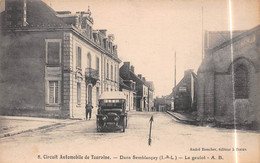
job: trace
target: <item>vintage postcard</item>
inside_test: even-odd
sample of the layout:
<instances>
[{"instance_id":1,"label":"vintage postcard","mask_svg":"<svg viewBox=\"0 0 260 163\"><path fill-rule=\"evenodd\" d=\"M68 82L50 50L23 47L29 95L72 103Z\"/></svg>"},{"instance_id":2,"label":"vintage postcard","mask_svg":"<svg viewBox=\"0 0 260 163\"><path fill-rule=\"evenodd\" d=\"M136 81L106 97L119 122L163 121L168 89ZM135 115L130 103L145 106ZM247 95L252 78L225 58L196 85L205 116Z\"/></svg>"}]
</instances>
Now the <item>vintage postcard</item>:
<instances>
[{"instance_id":1,"label":"vintage postcard","mask_svg":"<svg viewBox=\"0 0 260 163\"><path fill-rule=\"evenodd\" d=\"M214 162L227 163L260 163L260 142L259 65L260 57L260 0L111 0L0 0L0 163L69 162L87 162L92 163L115 162L204 163Z\"/></svg>"}]
</instances>

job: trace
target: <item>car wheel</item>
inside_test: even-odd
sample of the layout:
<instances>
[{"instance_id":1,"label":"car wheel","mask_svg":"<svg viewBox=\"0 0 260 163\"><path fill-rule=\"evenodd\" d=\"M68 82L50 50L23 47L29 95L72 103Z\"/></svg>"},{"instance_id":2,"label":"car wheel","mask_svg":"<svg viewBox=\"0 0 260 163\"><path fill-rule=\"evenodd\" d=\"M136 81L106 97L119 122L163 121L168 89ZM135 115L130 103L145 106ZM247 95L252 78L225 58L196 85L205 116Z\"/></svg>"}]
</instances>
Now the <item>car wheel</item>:
<instances>
[{"instance_id":1,"label":"car wheel","mask_svg":"<svg viewBox=\"0 0 260 163\"><path fill-rule=\"evenodd\" d=\"M99 125L99 121L97 119L96 124L97 132L100 132L101 129Z\"/></svg>"},{"instance_id":2,"label":"car wheel","mask_svg":"<svg viewBox=\"0 0 260 163\"><path fill-rule=\"evenodd\" d=\"M123 119L123 132L125 132L125 126L126 128L125 124L126 126L125 121L125 116Z\"/></svg>"},{"instance_id":3,"label":"car wheel","mask_svg":"<svg viewBox=\"0 0 260 163\"><path fill-rule=\"evenodd\" d=\"M127 119L127 115L125 118L126 120L124 121L126 121L125 125L126 127L124 128L127 128L128 124L126 123L128 123Z\"/></svg>"}]
</instances>

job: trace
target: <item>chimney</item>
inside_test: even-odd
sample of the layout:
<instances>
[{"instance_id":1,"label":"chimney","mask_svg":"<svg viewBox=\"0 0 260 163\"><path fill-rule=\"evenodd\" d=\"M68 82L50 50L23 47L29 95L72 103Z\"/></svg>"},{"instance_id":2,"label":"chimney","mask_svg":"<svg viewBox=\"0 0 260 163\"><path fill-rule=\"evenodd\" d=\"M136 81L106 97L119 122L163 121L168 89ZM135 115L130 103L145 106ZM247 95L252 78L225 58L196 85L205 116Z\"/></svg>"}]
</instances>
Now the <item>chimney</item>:
<instances>
[{"instance_id":1,"label":"chimney","mask_svg":"<svg viewBox=\"0 0 260 163\"><path fill-rule=\"evenodd\" d=\"M191 73L192 71L193 73L193 69L189 69L184 71L184 76L190 75Z\"/></svg>"},{"instance_id":2,"label":"chimney","mask_svg":"<svg viewBox=\"0 0 260 163\"><path fill-rule=\"evenodd\" d=\"M9 1L5 1L5 10L7 15L6 16L6 21L7 25L18 26L27 26L28 24L26 18L27 20L27 1L25 0L7 0Z\"/></svg>"},{"instance_id":3,"label":"chimney","mask_svg":"<svg viewBox=\"0 0 260 163\"><path fill-rule=\"evenodd\" d=\"M138 76L141 80L142 78L142 74L138 74Z\"/></svg>"},{"instance_id":4,"label":"chimney","mask_svg":"<svg viewBox=\"0 0 260 163\"><path fill-rule=\"evenodd\" d=\"M134 74L134 66L131 66L131 70Z\"/></svg>"},{"instance_id":5,"label":"chimney","mask_svg":"<svg viewBox=\"0 0 260 163\"><path fill-rule=\"evenodd\" d=\"M130 69L130 62L124 62L124 65L129 72Z\"/></svg>"},{"instance_id":6,"label":"chimney","mask_svg":"<svg viewBox=\"0 0 260 163\"><path fill-rule=\"evenodd\" d=\"M141 80L146 81L146 78L144 77L141 78L143 79Z\"/></svg>"}]
</instances>

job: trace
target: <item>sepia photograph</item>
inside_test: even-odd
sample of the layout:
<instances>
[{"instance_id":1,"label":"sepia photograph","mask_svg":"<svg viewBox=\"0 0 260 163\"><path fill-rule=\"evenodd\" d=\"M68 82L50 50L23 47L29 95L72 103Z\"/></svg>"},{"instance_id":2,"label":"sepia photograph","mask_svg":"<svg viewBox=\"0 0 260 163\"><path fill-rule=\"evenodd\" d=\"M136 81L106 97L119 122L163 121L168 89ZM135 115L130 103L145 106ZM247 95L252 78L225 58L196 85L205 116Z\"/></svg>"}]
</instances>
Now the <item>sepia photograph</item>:
<instances>
[{"instance_id":1,"label":"sepia photograph","mask_svg":"<svg viewBox=\"0 0 260 163\"><path fill-rule=\"evenodd\" d=\"M260 163L260 157L260 38L260 0L255 0L0 0L0 163L47 163L51 162L64 163L84 162L89 163L117 162L200 163L218 162L223 163Z\"/></svg>"}]
</instances>

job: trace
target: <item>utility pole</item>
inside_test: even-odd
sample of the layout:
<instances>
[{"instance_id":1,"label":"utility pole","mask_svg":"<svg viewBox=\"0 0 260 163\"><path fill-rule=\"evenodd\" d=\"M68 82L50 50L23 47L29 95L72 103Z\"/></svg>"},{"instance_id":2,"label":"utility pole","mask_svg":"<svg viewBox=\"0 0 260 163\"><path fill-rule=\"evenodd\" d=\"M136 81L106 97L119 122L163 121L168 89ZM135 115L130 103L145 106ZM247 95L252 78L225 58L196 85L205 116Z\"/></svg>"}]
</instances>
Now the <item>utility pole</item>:
<instances>
[{"instance_id":1,"label":"utility pole","mask_svg":"<svg viewBox=\"0 0 260 163\"><path fill-rule=\"evenodd\" d=\"M174 59L175 57L174 61L175 59L174 63L175 67L174 70L175 68L174 73L174 79L175 77L174 82L174 87L176 87L176 50L175 52Z\"/></svg>"},{"instance_id":2,"label":"utility pole","mask_svg":"<svg viewBox=\"0 0 260 163\"><path fill-rule=\"evenodd\" d=\"M201 25L202 33L202 61L204 57L204 28L203 25L204 27L203 20L204 22L203 17L204 17L203 14L204 10L203 12L203 0L202 3L202 21Z\"/></svg>"}]
</instances>

